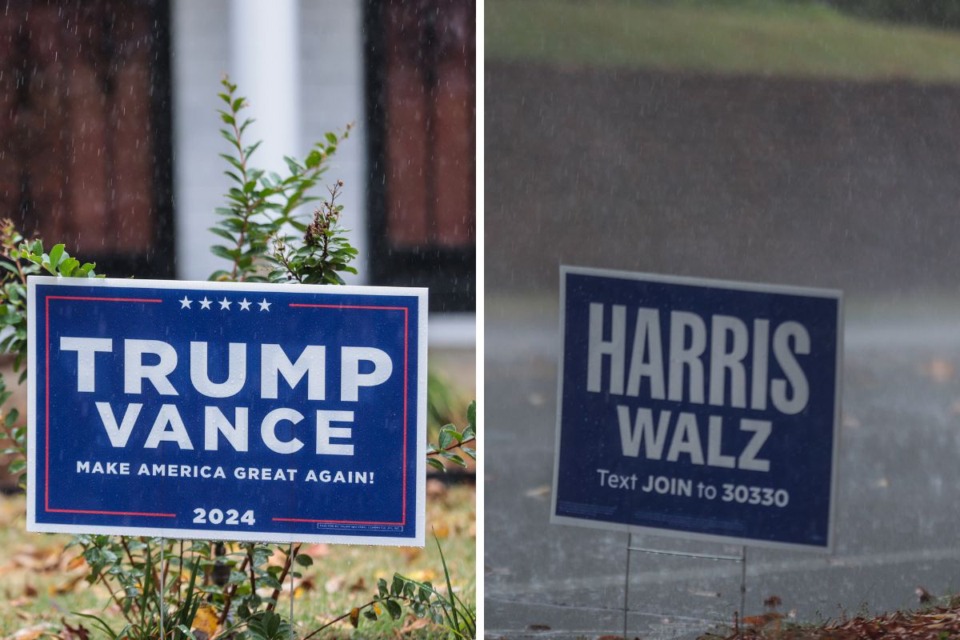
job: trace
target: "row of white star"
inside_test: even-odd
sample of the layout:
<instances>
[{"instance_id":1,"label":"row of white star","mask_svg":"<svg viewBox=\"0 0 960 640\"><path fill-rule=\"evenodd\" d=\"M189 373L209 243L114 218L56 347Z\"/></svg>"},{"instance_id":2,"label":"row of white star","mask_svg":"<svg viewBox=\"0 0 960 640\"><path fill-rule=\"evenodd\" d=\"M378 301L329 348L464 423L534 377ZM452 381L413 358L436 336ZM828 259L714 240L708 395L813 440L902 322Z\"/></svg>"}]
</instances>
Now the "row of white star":
<instances>
[{"instance_id":1,"label":"row of white star","mask_svg":"<svg viewBox=\"0 0 960 640\"><path fill-rule=\"evenodd\" d=\"M265 298L259 302L252 302L244 298L239 301L228 300L225 296L222 300L210 300L206 295L202 299L196 300L200 305L199 309L204 310L211 310L214 302L219 303L219 310L230 310L233 303L237 302L240 310L250 310L252 304L257 304L260 311L269 311L272 303L267 302ZM190 299L185 295L184 298L179 300L182 309L192 309L192 304L196 301Z\"/></svg>"}]
</instances>

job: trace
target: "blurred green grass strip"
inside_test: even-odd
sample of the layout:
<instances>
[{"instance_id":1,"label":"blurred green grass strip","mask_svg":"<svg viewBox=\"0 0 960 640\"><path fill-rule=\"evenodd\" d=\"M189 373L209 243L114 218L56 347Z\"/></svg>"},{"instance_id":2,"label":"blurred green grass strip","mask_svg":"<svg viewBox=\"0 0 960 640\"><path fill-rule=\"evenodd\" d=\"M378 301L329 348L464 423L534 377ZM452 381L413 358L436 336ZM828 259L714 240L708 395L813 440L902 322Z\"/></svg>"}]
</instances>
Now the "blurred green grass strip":
<instances>
[{"instance_id":1,"label":"blurred green grass strip","mask_svg":"<svg viewBox=\"0 0 960 640\"><path fill-rule=\"evenodd\" d=\"M524 61L571 67L627 68L716 73L869 80L897 78L931 83L960 81L960 32L864 20L818 3L777 0L728 0L709 2L698 0L487 0L485 4L485 48L488 61Z\"/></svg>"}]
</instances>

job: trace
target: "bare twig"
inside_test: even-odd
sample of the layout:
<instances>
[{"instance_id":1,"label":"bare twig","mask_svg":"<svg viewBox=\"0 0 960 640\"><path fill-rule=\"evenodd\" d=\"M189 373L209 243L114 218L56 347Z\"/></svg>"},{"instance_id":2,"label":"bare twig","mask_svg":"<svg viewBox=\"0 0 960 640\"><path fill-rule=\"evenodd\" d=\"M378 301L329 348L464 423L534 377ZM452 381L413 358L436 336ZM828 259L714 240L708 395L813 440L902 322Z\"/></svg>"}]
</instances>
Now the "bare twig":
<instances>
[{"instance_id":1,"label":"bare twig","mask_svg":"<svg viewBox=\"0 0 960 640\"><path fill-rule=\"evenodd\" d=\"M229 588L229 592L225 594L225 598L223 608L218 623L218 627L223 625L227 618L232 604L232 600L235 595L238 586L235 584ZM249 551L248 554L244 559L239 568L240 573L244 573L250 561Z\"/></svg>"},{"instance_id":2,"label":"bare twig","mask_svg":"<svg viewBox=\"0 0 960 640\"><path fill-rule=\"evenodd\" d=\"M428 457L434 455L440 455L441 453L448 452L452 450L475 442L477 437L472 437L460 442L454 443L443 449L431 451L426 454Z\"/></svg>"},{"instance_id":3,"label":"bare twig","mask_svg":"<svg viewBox=\"0 0 960 640\"><path fill-rule=\"evenodd\" d=\"M282 585L288 575L294 561L294 559L298 553L302 545L299 542L292 550L285 561L283 569L277 581ZM281 592L283 588L275 588L272 594L270 603L267 607L267 611L273 611L275 608Z\"/></svg>"}]
</instances>

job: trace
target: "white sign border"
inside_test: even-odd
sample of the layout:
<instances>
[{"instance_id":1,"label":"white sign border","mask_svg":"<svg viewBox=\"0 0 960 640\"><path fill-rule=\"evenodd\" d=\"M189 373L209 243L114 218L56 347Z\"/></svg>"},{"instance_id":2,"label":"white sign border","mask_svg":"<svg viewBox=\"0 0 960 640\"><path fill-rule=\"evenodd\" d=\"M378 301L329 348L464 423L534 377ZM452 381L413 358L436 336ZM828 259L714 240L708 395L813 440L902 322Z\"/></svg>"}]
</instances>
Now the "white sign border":
<instances>
[{"instance_id":1,"label":"white sign border","mask_svg":"<svg viewBox=\"0 0 960 640\"><path fill-rule=\"evenodd\" d=\"M744 282L684 276L677 276L568 265L560 265L558 384L555 435L553 481L551 495L550 523L589 528L709 542L732 545L774 549L814 551L831 555L835 547L835 528L838 492L838 480L843 362L843 294L841 290L832 289ZM695 286L750 292L786 294L837 300L837 342L832 445L830 504L827 527L827 542L824 546L761 540L732 536L691 532L556 515L563 399L566 286L568 274L596 276L626 280Z\"/></svg>"},{"instance_id":2,"label":"white sign border","mask_svg":"<svg viewBox=\"0 0 960 640\"><path fill-rule=\"evenodd\" d=\"M336 285L321 285L160 280L146 280L111 278L66 278L50 276L29 276L27 284L28 316L28 385L27 422L28 436L27 530L31 532L52 533L85 533L195 539L220 539L247 542L291 543L296 542L387 546L425 547L426 513L426 428L428 313L428 292L427 288ZM417 338L416 479L414 508L417 518L414 537L409 538L363 535L248 533L234 529L207 529L201 530L146 527L128 527L84 526L38 523L35 514L37 461L36 450L36 375L37 341L35 333L36 285L87 286L195 290L211 290L271 293L303 293L308 292L338 295L371 296L403 296L416 298L418 314Z\"/></svg>"}]
</instances>

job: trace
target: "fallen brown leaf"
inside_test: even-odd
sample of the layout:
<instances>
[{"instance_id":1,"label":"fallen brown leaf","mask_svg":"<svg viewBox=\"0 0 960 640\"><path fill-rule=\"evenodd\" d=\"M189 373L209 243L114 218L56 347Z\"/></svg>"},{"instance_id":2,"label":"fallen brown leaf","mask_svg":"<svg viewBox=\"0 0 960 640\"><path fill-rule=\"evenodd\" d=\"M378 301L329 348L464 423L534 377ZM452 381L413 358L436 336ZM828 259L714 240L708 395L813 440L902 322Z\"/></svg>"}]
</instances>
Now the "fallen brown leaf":
<instances>
[{"instance_id":1,"label":"fallen brown leaf","mask_svg":"<svg viewBox=\"0 0 960 640\"><path fill-rule=\"evenodd\" d=\"M550 485L541 485L541 486L527 490L525 493L525 497L536 498L543 498L549 495L551 490Z\"/></svg>"},{"instance_id":2,"label":"fallen brown leaf","mask_svg":"<svg viewBox=\"0 0 960 640\"><path fill-rule=\"evenodd\" d=\"M74 592L79 584L85 581L85 575L76 575L59 584L50 587L50 592L55 595L63 595Z\"/></svg>"},{"instance_id":3,"label":"fallen brown leaf","mask_svg":"<svg viewBox=\"0 0 960 640\"><path fill-rule=\"evenodd\" d=\"M341 576L334 576L327 580L324 586L325 590L328 594L332 594L342 590L346 582L345 578Z\"/></svg>"},{"instance_id":4,"label":"fallen brown leaf","mask_svg":"<svg viewBox=\"0 0 960 640\"><path fill-rule=\"evenodd\" d=\"M367 591L367 586L365 580L361 575L357 581L350 585L349 590L351 592L362 592Z\"/></svg>"},{"instance_id":5,"label":"fallen brown leaf","mask_svg":"<svg viewBox=\"0 0 960 640\"><path fill-rule=\"evenodd\" d=\"M920 370L923 375L930 378L937 383L945 383L951 380L955 374L955 368L953 364L946 360L941 358L932 358L921 366Z\"/></svg>"},{"instance_id":6,"label":"fallen brown leaf","mask_svg":"<svg viewBox=\"0 0 960 640\"><path fill-rule=\"evenodd\" d=\"M437 574L433 569L426 568L410 572L406 577L419 582L434 582L437 578Z\"/></svg>"},{"instance_id":7,"label":"fallen brown leaf","mask_svg":"<svg viewBox=\"0 0 960 640\"><path fill-rule=\"evenodd\" d=\"M75 628L70 626L64 617L63 619L61 619L64 629L64 633L67 635L62 636L62 640L90 640L89 631L81 624Z\"/></svg>"},{"instance_id":8,"label":"fallen brown leaf","mask_svg":"<svg viewBox=\"0 0 960 640\"><path fill-rule=\"evenodd\" d=\"M775 612L770 612L755 616L744 617L742 621L745 624L752 627L764 627L773 623L778 623L783 618L783 614Z\"/></svg>"},{"instance_id":9,"label":"fallen brown leaf","mask_svg":"<svg viewBox=\"0 0 960 640\"><path fill-rule=\"evenodd\" d=\"M407 617L407 619L400 631L400 635L406 635L418 630L428 627L430 623L426 618L418 618L412 615Z\"/></svg>"},{"instance_id":10,"label":"fallen brown leaf","mask_svg":"<svg viewBox=\"0 0 960 640\"><path fill-rule=\"evenodd\" d=\"M52 625L46 623L19 630L11 635L6 636L4 640L36 640L42 637L43 635L52 630Z\"/></svg>"},{"instance_id":11,"label":"fallen brown leaf","mask_svg":"<svg viewBox=\"0 0 960 640\"><path fill-rule=\"evenodd\" d=\"M409 564L414 561L421 556L423 552L421 548L413 547L403 547L399 548L399 550Z\"/></svg>"},{"instance_id":12,"label":"fallen brown leaf","mask_svg":"<svg viewBox=\"0 0 960 640\"><path fill-rule=\"evenodd\" d=\"M328 544L322 543L313 544L301 549L301 552L313 558L320 558L328 556L330 553L330 548Z\"/></svg>"},{"instance_id":13,"label":"fallen brown leaf","mask_svg":"<svg viewBox=\"0 0 960 640\"><path fill-rule=\"evenodd\" d=\"M432 478L427 480L426 487L426 494L429 501L443 500L447 496L448 490L445 483L437 479Z\"/></svg>"},{"instance_id":14,"label":"fallen brown leaf","mask_svg":"<svg viewBox=\"0 0 960 640\"><path fill-rule=\"evenodd\" d=\"M212 606L204 605L198 609L194 619L191 631L203 633L208 638L212 637L217 630L218 626L219 616L216 610Z\"/></svg>"},{"instance_id":15,"label":"fallen brown leaf","mask_svg":"<svg viewBox=\"0 0 960 640\"><path fill-rule=\"evenodd\" d=\"M913 612L896 612L871 618L860 616L851 619L815 627L789 627L773 629L769 626L757 625L736 627L731 633L722 636L704 635L704 639L721 637L725 640L855 640L881 638L888 640L941 640L960 637L960 605ZM744 619L746 625L763 615Z\"/></svg>"},{"instance_id":16,"label":"fallen brown leaf","mask_svg":"<svg viewBox=\"0 0 960 640\"><path fill-rule=\"evenodd\" d=\"M312 578L308 577L301 580L297 586L297 590L305 592L309 592L316 589L316 583Z\"/></svg>"}]
</instances>

